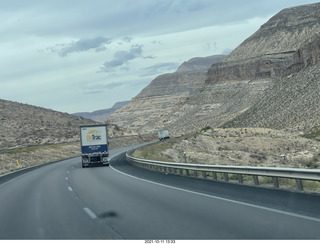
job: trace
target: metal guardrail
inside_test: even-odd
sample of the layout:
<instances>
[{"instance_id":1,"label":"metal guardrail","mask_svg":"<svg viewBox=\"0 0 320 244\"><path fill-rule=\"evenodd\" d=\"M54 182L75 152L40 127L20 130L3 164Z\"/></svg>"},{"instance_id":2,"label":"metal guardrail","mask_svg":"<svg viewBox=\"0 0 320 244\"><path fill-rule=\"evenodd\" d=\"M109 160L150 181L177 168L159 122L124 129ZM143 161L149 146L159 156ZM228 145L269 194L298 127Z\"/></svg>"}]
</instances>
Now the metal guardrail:
<instances>
[{"instance_id":1,"label":"metal guardrail","mask_svg":"<svg viewBox=\"0 0 320 244\"><path fill-rule=\"evenodd\" d=\"M248 175L253 177L253 181L256 186L260 185L258 176L271 177L274 188L279 188L279 178L287 178L295 180L297 190L302 191L303 189L303 180L316 181L320 182L320 170L306 169L279 168L269 167L260 167L238 166L209 165L183 163L179 163L156 161L134 158L136 157L131 156L134 150L126 152L126 158L131 162L137 166L156 171L159 171L171 174L203 178L206 179L218 180L217 173L221 173L223 176L223 180L227 182L229 181L229 174L236 174L238 183L243 184L243 175Z\"/></svg>"}]
</instances>

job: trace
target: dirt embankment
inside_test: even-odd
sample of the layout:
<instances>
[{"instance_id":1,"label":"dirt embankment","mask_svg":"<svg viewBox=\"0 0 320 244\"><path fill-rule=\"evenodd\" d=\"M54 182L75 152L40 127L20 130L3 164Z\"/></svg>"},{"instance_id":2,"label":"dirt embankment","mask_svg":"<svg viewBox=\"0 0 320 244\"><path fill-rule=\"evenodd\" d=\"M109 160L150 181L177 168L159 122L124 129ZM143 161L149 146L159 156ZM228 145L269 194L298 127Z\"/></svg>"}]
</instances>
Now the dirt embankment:
<instances>
[{"instance_id":1,"label":"dirt embankment","mask_svg":"<svg viewBox=\"0 0 320 244\"><path fill-rule=\"evenodd\" d=\"M149 146L136 151L133 156L149 159L176 162L221 165L248 166L277 167L300 168L320 168L320 142L315 140L307 139L296 133L292 133L282 130L277 130L258 128L235 128L231 129L210 129L176 138L154 145Z\"/></svg>"}]
</instances>

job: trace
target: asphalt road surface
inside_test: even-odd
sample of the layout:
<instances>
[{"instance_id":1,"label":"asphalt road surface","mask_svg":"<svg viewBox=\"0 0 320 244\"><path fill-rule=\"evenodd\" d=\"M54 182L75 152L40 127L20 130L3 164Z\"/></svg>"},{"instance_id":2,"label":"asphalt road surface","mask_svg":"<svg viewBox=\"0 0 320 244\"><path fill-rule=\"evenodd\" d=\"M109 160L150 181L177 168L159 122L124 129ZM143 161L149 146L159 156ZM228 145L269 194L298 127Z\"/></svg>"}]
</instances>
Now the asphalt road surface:
<instances>
[{"instance_id":1,"label":"asphalt road surface","mask_svg":"<svg viewBox=\"0 0 320 244\"><path fill-rule=\"evenodd\" d=\"M112 158L110 167L99 167L81 168L81 158L75 158L54 163L33 170L14 178L0 179L0 239L141 239L147 240L196 239L320 239L320 196L276 190L259 188L170 175L149 171L131 166L125 159L124 149L110 151Z\"/></svg>"}]
</instances>

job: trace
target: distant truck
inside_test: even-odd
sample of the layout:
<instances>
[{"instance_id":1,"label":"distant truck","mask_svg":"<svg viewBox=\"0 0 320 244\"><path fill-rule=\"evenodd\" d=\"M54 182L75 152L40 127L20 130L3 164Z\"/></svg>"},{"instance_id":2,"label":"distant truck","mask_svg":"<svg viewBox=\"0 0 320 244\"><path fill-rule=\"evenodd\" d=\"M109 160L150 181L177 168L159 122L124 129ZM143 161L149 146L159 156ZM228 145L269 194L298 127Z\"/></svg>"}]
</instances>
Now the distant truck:
<instances>
[{"instance_id":1,"label":"distant truck","mask_svg":"<svg viewBox=\"0 0 320 244\"><path fill-rule=\"evenodd\" d=\"M82 155L82 167L88 167L93 164L99 164L103 166L110 164L108 159L109 155L108 148L109 145L108 140L108 136L107 125L88 125L86 126L80 126L81 149Z\"/></svg>"},{"instance_id":2,"label":"distant truck","mask_svg":"<svg viewBox=\"0 0 320 244\"><path fill-rule=\"evenodd\" d=\"M160 141L167 139L171 138L170 137L169 132L168 130L159 130L158 133L158 137Z\"/></svg>"}]
</instances>

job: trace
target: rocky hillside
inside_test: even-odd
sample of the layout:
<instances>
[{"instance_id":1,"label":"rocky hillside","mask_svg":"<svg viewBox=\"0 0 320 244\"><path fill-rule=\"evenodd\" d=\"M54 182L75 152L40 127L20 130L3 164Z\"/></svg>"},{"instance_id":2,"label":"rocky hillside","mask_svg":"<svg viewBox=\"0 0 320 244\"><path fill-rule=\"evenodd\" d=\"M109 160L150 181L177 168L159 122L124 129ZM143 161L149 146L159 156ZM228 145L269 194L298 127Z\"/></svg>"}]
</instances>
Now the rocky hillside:
<instances>
[{"instance_id":1,"label":"rocky hillside","mask_svg":"<svg viewBox=\"0 0 320 244\"><path fill-rule=\"evenodd\" d=\"M178 69L176 72L190 72L201 71L207 72L208 68L210 68L212 64L216 63L220 61L227 56L223 55L212 55L214 56L204 57L206 58L201 57L197 57L193 58L188 61L183 63Z\"/></svg>"},{"instance_id":2,"label":"rocky hillside","mask_svg":"<svg viewBox=\"0 0 320 244\"><path fill-rule=\"evenodd\" d=\"M98 122L68 114L55 111L43 108L0 99L0 139L0 150L6 149L17 148L39 145L64 143L68 142L79 141L80 125L99 124ZM108 132L110 139L110 145L113 148L129 145L131 139L135 145L145 140L152 140L149 137L143 138L135 131L120 128L115 125L108 125Z\"/></svg>"},{"instance_id":3,"label":"rocky hillside","mask_svg":"<svg viewBox=\"0 0 320 244\"><path fill-rule=\"evenodd\" d=\"M142 134L153 132L158 129L163 127L163 125L169 122L167 115L170 114L183 104L185 103L189 96L198 93L203 86L205 81L208 68L214 63L219 61L225 57L225 55L216 55L203 58L195 58L183 63L176 72L158 76L145 88L127 105L121 109L116 111L113 115L108 118L108 122L127 128L134 129L138 131Z\"/></svg>"},{"instance_id":4,"label":"rocky hillside","mask_svg":"<svg viewBox=\"0 0 320 244\"><path fill-rule=\"evenodd\" d=\"M279 129L289 129L319 136L320 120L320 110L318 104L320 100L319 90L320 86L319 68L320 50L320 3L307 5L282 10L273 17L256 32L235 49L229 56L211 66L207 74L205 83L198 92L193 93L186 99L176 103L174 108L162 115L159 121L151 121L146 128L150 129L160 127L166 127L174 135L179 135L197 130L208 126L213 127L263 127ZM145 129L147 124L135 124ZM148 111L150 115L153 111Z\"/></svg>"},{"instance_id":5,"label":"rocky hillside","mask_svg":"<svg viewBox=\"0 0 320 244\"><path fill-rule=\"evenodd\" d=\"M218 62L214 62L207 72L199 71L199 65L204 60L196 58L184 63L174 74L166 74L158 77L126 106L112 117L112 121L122 126L136 129L141 132L146 131L150 132L163 128L169 129L172 135L176 136L195 131L199 128L209 127L264 127L278 129L288 129L314 135L314 137L320 137L320 108L318 104L320 100L320 75L319 71L320 49L320 3L284 9L274 16L257 31L240 45L229 55Z\"/></svg>"},{"instance_id":6,"label":"rocky hillside","mask_svg":"<svg viewBox=\"0 0 320 244\"><path fill-rule=\"evenodd\" d=\"M187 134L180 137L172 138L164 142L147 146L135 151L134 156L151 160L199 164L227 165L240 166L284 167L293 168L310 168L312 169L320 167L320 142L304 138L294 133L289 132L285 130L277 130L262 128L230 128L224 129L218 128L214 129L206 128L200 132Z\"/></svg>"},{"instance_id":7,"label":"rocky hillside","mask_svg":"<svg viewBox=\"0 0 320 244\"><path fill-rule=\"evenodd\" d=\"M316 64L319 60L319 56L320 52L319 48L320 18L320 4L306 5L283 10L273 17L266 23L255 33L247 39L226 58L221 62L211 67L208 73L207 83L212 83L224 81L230 81L249 80L265 78L281 78L298 72L307 66Z\"/></svg>"},{"instance_id":8,"label":"rocky hillside","mask_svg":"<svg viewBox=\"0 0 320 244\"><path fill-rule=\"evenodd\" d=\"M283 78L272 84L266 91L263 97L260 99L247 110L238 116L224 124L223 127L260 127L280 129L287 128L291 128L296 131L301 131L307 134L313 133L316 130L316 138L320 139L319 133L320 125L320 109L319 105L320 97L320 62L315 65L305 68L296 74L295 75Z\"/></svg>"},{"instance_id":9,"label":"rocky hillside","mask_svg":"<svg viewBox=\"0 0 320 244\"><path fill-rule=\"evenodd\" d=\"M32 145L51 144L75 141L79 139L79 126L81 125L98 123L91 120L81 118L65 113L58 112L51 110L29 105L4 100L0 100L0 111L1 115L0 122L0 149L8 148L23 147Z\"/></svg>"},{"instance_id":10,"label":"rocky hillside","mask_svg":"<svg viewBox=\"0 0 320 244\"><path fill-rule=\"evenodd\" d=\"M254 103L243 113L224 124L225 127L264 127L280 129L288 128L309 133L320 127L320 110L319 106L320 96L320 74L319 70L320 64L320 3L285 9L273 17L265 24L252 36L245 41L224 60L220 64L212 66L208 73L207 83L212 84L236 80L256 80L269 79L272 81L261 97Z\"/></svg>"},{"instance_id":11,"label":"rocky hillside","mask_svg":"<svg viewBox=\"0 0 320 244\"><path fill-rule=\"evenodd\" d=\"M125 101L121 102L118 102L114 104L111 108L107 109L99 110L92 112L83 112L75 113L74 115L85 118L93 120L98 122L105 123L105 122L110 115L111 115L117 110L128 104L131 101Z\"/></svg>"}]
</instances>

